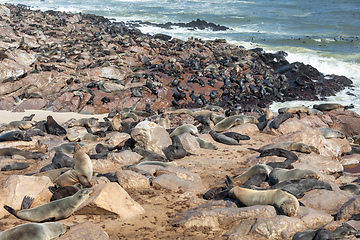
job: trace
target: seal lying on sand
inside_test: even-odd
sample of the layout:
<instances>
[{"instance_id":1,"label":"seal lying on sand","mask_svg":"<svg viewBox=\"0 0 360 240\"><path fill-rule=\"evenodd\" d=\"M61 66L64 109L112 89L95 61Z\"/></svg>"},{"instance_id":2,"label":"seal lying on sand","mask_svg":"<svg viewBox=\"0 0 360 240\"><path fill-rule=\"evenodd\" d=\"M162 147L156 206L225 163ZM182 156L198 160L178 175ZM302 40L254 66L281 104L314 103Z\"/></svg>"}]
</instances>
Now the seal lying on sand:
<instances>
[{"instance_id":1,"label":"seal lying on sand","mask_svg":"<svg viewBox=\"0 0 360 240\"><path fill-rule=\"evenodd\" d=\"M241 124L250 123L258 123L258 121L255 117L251 116L241 115L237 115L235 116L231 116L226 118L219 122L214 126L213 130L217 132L222 132L227 130L234 126Z\"/></svg>"},{"instance_id":2,"label":"seal lying on sand","mask_svg":"<svg viewBox=\"0 0 360 240\"><path fill-rule=\"evenodd\" d=\"M69 229L71 228L63 223L57 222L51 222L47 223L30 223L19 225L10 229L0 232L0 239L3 240L48 240L56 238L66 233Z\"/></svg>"},{"instance_id":3,"label":"seal lying on sand","mask_svg":"<svg viewBox=\"0 0 360 240\"><path fill-rule=\"evenodd\" d=\"M11 131L13 132L8 132L0 136L0 142L5 141L32 141L31 137L26 134L26 132L18 131Z\"/></svg>"},{"instance_id":4,"label":"seal lying on sand","mask_svg":"<svg viewBox=\"0 0 360 240\"><path fill-rule=\"evenodd\" d=\"M37 207L32 209L28 209L31 205L34 199L26 196L24 197L22 205L21 210L17 211L10 207L6 205L3 206L8 212L20 219L36 222L53 221L68 218L76 209L79 206L86 200L90 197L88 196L94 191L91 189L82 189L72 196L53 201Z\"/></svg>"},{"instance_id":5,"label":"seal lying on sand","mask_svg":"<svg viewBox=\"0 0 360 240\"><path fill-rule=\"evenodd\" d=\"M217 142L218 142L229 145L244 145L240 143L238 143L238 141L232 138L220 133L214 132L216 131L211 130L209 133L213 139Z\"/></svg>"}]
</instances>

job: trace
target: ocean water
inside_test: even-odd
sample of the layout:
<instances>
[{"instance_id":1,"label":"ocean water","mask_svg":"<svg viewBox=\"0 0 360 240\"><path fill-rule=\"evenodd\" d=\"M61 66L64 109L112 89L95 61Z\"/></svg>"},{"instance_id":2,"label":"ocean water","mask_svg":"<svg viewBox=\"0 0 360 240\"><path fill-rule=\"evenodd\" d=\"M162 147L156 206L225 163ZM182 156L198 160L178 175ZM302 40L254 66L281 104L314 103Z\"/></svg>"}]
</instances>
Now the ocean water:
<instances>
[{"instance_id":1,"label":"ocean water","mask_svg":"<svg viewBox=\"0 0 360 240\"><path fill-rule=\"evenodd\" d=\"M282 50L289 54L287 58L289 62L299 61L314 66L321 72L325 74L335 74L347 76L354 82L354 87L343 91L333 97L329 97L327 101L340 103L347 105L351 103L355 105L355 111L360 112L360 0L354 0L207 0L135 0L131 1L121 0L21 0L0 0L0 3L24 4L34 9L89 13L105 16L115 21L121 21L125 22L139 20L157 23L176 22L186 23L198 19L226 26L232 29L226 31L194 30L183 28L164 29L155 27L143 26L138 28L145 33L164 33L185 40L191 37L206 39L224 38L229 42L246 47L248 49L260 47L270 52ZM284 106L304 105L311 106L314 102L303 102L273 103L272 110Z\"/></svg>"}]
</instances>

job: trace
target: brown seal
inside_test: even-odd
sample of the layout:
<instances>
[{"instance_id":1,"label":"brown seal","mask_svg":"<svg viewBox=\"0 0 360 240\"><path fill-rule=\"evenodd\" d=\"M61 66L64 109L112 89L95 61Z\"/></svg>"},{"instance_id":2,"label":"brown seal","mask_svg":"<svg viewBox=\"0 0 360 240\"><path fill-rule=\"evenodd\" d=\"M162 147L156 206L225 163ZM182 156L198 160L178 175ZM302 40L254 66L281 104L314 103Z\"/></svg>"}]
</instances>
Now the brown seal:
<instances>
[{"instance_id":1,"label":"brown seal","mask_svg":"<svg viewBox=\"0 0 360 240\"><path fill-rule=\"evenodd\" d=\"M47 116L47 121L45 125L46 130L48 134L56 135L58 136L62 135L66 135L67 134L66 130L57 123L51 115Z\"/></svg>"}]
</instances>

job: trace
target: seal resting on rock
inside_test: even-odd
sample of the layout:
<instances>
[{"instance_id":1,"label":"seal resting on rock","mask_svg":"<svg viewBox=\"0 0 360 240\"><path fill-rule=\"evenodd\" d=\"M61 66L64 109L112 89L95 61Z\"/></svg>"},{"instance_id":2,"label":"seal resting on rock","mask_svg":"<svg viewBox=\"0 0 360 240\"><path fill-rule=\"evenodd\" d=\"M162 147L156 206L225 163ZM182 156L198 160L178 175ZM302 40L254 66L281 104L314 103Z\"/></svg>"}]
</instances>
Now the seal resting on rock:
<instances>
[{"instance_id":1,"label":"seal resting on rock","mask_svg":"<svg viewBox=\"0 0 360 240\"><path fill-rule=\"evenodd\" d=\"M229 183L229 188L227 194L228 197L238 200L241 203L246 206L261 205L272 205L276 207L280 212L290 217L292 217L296 215L299 208L299 203L296 197L284 191L278 189L274 190L254 190L240 187L236 186L234 187L231 180L227 175L227 180Z\"/></svg>"},{"instance_id":2,"label":"seal resting on rock","mask_svg":"<svg viewBox=\"0 0 360 240\"><path fill-rule=\"evenodd\" d=\"M21 210L17 211L10 207L6 205L3 206L7 211L16 217L24 220L36 222L53 221L68 218L76 209L79 206L86 200L90 197L88 196L94 191L91 189L83 189L78 191L75 195L50 202L32 209L28 209L31 205L34 199L27 196L24 197L22 204Z\"/></svg>"},{"instance_id":3,"label":"seal resting on rock","mask_svg":"<svg viewBox=\"0 0 360 240\"><path fill-rule=\"evenodd\" d=\"M234 126L247 123L259 123L257 119L256 118L252 116L241 115L237 115L235 116L231 116L224 119L216 124L213 128L214 131L218 132L222 132L227 130Z\"/></svg>"},{"instance_id":4,"label":"seal resting on rock","mask_svg":"<svg viewBox=\"0 0 360 240\"><path fill-rule=\"evenodd\" d=\"M193 135L197 135L198 134L198 130L194 125L190 124L184 124L178 127L172 132L171 131L170 137L173 137L175 135L180 135L184 133L189 133Z\"/></svg>"},{"instance_id":5,"label":"seal resting on rock","mask_svg":"<svg viewBox=\"0 0 360 240\"><path fill-rule=\"evenodd\" d=\"M304 153L311 153L311 148L307 145L303 143L293 142L279 142L277 143L269 144L262 147L258 150L264 150L274 148L280 148L285 149L291 151L296 151Z\"/></svg>"},{"instance_id":6,"label":"seal resting on rock","mask_svg":"<svg viewBox=\"0 0 360 240\"><path fill-rule=\"evenodd\" d=\"M283 169L279 169L277 168L270 172L269 177L270 182L274 184L275 184L288 180L298 180L308 178L312 178L319 179L319 177L317 173L311 170L305 169L289 169L291 170Z\"/></svg>"},{"instance_id":7,"label":"seal resting on rock","mask_svg":"<svg viewBox=\"0 0 360 240\"><path fill-rule=\"evenodd\" d=\"M30 223L19 225L10 229L0 232L0 239L3 240L48 240L53 239L59 237L67 232L71 228L63 223L57 222L50 222L48 223Z\"/></svg>"}]
</instances>

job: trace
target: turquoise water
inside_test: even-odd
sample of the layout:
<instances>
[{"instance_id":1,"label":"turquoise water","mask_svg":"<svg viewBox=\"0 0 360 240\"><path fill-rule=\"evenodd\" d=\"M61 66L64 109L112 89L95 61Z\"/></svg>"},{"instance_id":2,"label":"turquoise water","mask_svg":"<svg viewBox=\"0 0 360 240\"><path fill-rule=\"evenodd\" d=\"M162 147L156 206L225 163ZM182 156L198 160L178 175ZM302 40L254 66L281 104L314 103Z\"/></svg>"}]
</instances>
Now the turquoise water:
<instances>
[{"instance_id":1,"label":"turquoise water","mask_svg":"<svg viewBox=\"0 0 360 240\"><path fill-rule=\"evenodd\" d=\"M303 1L295 0L255 0L251 1L221 0L213 0L209 1L201 0L137 0L133 1L111 0L90 0L86 1L72 0L14 0L10 1L0 0L0 3L10 2L14 4L24 4L34 9L67 11L97 14L110 18L116 21L127 21L140 20L158 23L175 22L188 22L199 19L230 27L228 31L215 32L207 30L191 30L180 28L174 28L169 30L145 26L138 28L145 33L165 33L185 40L191 37L206 39L225 38L230 42L250 48L261 47L268 51L274 51L283 50L289 53L288 61L299 61L312 65L325 74L335 74L347 76L354 81L355 88L347 90L330 99L344 104L353 103L360 112L360 0L307 0ZM345 93L350 92L357 96L351 96Z\"/></svg>"}]
</instances>

